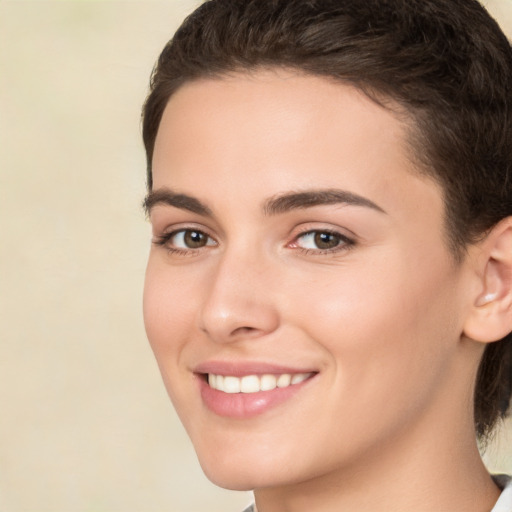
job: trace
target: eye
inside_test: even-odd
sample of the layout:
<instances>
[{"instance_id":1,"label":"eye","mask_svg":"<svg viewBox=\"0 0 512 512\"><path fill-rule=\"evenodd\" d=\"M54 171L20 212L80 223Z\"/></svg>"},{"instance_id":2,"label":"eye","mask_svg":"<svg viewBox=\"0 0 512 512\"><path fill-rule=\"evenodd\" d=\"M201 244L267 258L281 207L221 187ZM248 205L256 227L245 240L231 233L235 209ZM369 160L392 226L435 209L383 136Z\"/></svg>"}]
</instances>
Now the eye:
<instances>
[{"instance_id":1,"label":"eye","mask_svg":"<svg viewBox=\"0 0 512 512\"><path fill-rule=\"evenodd\" d=\"M352 245L354 242L347 237L339 233L325 230L313 230L315 231L310 231L298 236L294 244L304 250L321 251L331 251Z\"/></svg>"},{"instance_id":2,"label":"eye","mask_svg":"<svg viewBox=\"0 0 512 512\"><path fill-rule=\"evenodd\" d=\"M184 249L198 249L205 246L210 245L215 245L213 241L209 236L202 232L197 230L190 230L182 230L172 233L169 239L169 241L174 247Z\"/></svg>"},{"instance_id":3,"label":"eye","mask_svg":"<svg viewBox=\"0 0 512 512\"><path fill-rule=\"evenodd\" d=\"M185 252L193 250L197 250L209 246L215 246L216 242L208 235L200 230L192 229L182 229L157 237L154 241L155 244L164 246L171 252Z\"/></svg>"}]
</instances>

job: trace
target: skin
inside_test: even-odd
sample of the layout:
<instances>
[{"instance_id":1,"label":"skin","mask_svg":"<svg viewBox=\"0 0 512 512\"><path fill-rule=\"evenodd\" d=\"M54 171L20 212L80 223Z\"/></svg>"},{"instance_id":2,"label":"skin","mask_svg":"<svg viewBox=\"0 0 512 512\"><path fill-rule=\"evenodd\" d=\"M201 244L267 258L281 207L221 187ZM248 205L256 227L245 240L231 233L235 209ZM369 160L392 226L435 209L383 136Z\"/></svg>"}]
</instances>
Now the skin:
<instances>
[{"instance_id":1,"label":"skin","mask_svg":"<svg viewBox=\"0 0 512 512\"><path fill-rule=\"evenodd\" d=\"M149 211L155 243L168 233L187 228L205 233L207 245L188 249L179 235L151 246L144 295L144 314L147 333L172 402L192 440L205 473L216 484L233 489L254 489L259 512L414 510L418 511L490 511L499 493L482 464L475 442L472 413L473 382L484 345L463 335L480 289L475 276L476 252L457 265L445 242L442 191L434 182L418 173L408 157L407 126L352 87L288 71L266 71L187 83L172 96L163 115L156 142L153 163L154 191L171 190L197 199L205 208L195 212L157 200ZM255 361L315 370L315 376L286 402L251 418L226 418L215 414L203 405L194 368L208 360L230 362ZM346 190L377 205L324 204L269 213L263 205L287 193L317 190ZM334 231L334 249L321 250L304 233Z\"/></svg>"}]
</instances>

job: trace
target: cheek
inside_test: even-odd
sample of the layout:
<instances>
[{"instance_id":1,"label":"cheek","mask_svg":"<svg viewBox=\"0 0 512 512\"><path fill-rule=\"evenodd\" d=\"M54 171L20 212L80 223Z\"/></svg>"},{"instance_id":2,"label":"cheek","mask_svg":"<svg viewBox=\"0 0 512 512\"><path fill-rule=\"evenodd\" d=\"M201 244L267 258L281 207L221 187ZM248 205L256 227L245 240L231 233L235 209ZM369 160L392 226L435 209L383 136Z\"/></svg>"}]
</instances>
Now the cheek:
<instances>
[{"instance_id":1,"label":"cheek","mask_svg":"<svg viewBox=\"0 0 512 512\"><path fill-rule=\"evenodd\" d=\"M187 339L191 323L190 316L193 309L190 304L191 294L183 289L183 284L176 273L171 271L155 257L150 256L145 277L143 300L143 313L145 327L148 339L157 359L158 364L161 368L169 363L175 364L178 360Z\"/></svg>"},{"instance_id":2,"label":"cheek","mask_svg":"<svg viewBox=\"0 0 512 512\"><path fill-rule=\"evenodd\" d=\"M189 290L182 289L185 283L181 282L177 273L171 271L167 265L151 255L146 272L143 299L143 311L145 328L148 339L155 356L163 381L169 396L178 414L183 420L192 414L192 401L187 393L195 383L191 382L192 377L186 366L181 363L183 353L190 337L192 313L195 309L192 303L192 295Z\"/></svg>"},{"instance_id":3,"label":"cheek","mask_svg":"<svg viewBox=\"0 0 512 512\"><path fill-rule=\"evenodd\" d=\"M332 381L332 400L341 401L345 412L348 406L353 414L374 414L388 417L390 422L420 405L443 380L449 368L450 355L454 352L459 333L459 329L453 297L455 283L450 275L450 268L441 258L438 265L430 258L429 263L434 269L422 265L419 257L409 260L396 256L376 267L361 266L360 272L355 265L335 278L331 277L317 283L316 292L308 296L298 308L308 314L303 324L310 337L320 343L329 354L334 370L330 377Z\"/></svg>"}]
</instances>

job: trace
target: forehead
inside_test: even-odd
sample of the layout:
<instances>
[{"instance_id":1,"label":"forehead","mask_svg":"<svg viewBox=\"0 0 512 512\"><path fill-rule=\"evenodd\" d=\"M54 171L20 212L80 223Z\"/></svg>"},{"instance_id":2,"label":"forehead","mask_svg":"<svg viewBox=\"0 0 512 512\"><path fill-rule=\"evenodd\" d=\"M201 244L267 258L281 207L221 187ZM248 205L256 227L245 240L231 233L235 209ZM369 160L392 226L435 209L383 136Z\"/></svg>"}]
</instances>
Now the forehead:
<instances>
[{"instance_id":1,"label":"forehead","mask_svg":"<svg viewBox=\"0 0 512 512\"><path fill-rule=\"evenodd\" d=\"M409 156L408 125L390 110L379 105L353 86L320 77L282 70L267 70L246 74L237 74L215 79L202 79L185 84L171 98L164 112L156 139L153 161L154 187L194 187L198 194L235 193L238 184L238 197L249 187L267 196L290 189L342 187L355 193L385 200L425 193L440 202L441 191L433 182L416 170Z\"/></svg>"}]
</instances>

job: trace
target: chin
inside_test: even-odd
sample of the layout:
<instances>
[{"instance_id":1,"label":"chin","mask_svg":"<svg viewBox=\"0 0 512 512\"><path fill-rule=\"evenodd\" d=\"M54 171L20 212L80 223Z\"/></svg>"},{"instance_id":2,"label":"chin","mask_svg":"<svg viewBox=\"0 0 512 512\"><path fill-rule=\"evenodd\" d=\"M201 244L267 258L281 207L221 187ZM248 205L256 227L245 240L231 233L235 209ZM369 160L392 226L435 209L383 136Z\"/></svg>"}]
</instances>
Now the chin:
<instances>
[{"instance_id":1,"label":"chin","mask_svg":"<svg viewBox=\"0 0 512 512\"><path fill-rule=\"evenodd\" d=\"M250 491L259 488L266 488L278 485L291 483L292 476L285 464L280 464L275 461L265 460L264 456L259 457L255 462L250 456L240 461L240 457L233 459L226 455L224 459L222 454L214 454L214 457L199 458L200 464L207 478L213 483L218 486L229 490L240 491Z\"/></svg>"},{"instance_id":2,"label":"chin","mask_svg":"<svg viewBox=\"0 0 512 512\"><path fill-rule=\"evenodd\" d=\"M255 470L249 461L245 467L235 466L229 464L225 464L221 461L215 461L210 464L205 464L200 461L201 466L207 478L214 484L222 488L235 491L250 491L256 488L263 487L268 487L270 478L262 478L262 475L258 475L259 470Z\"/></svg>"}]
</instances>

